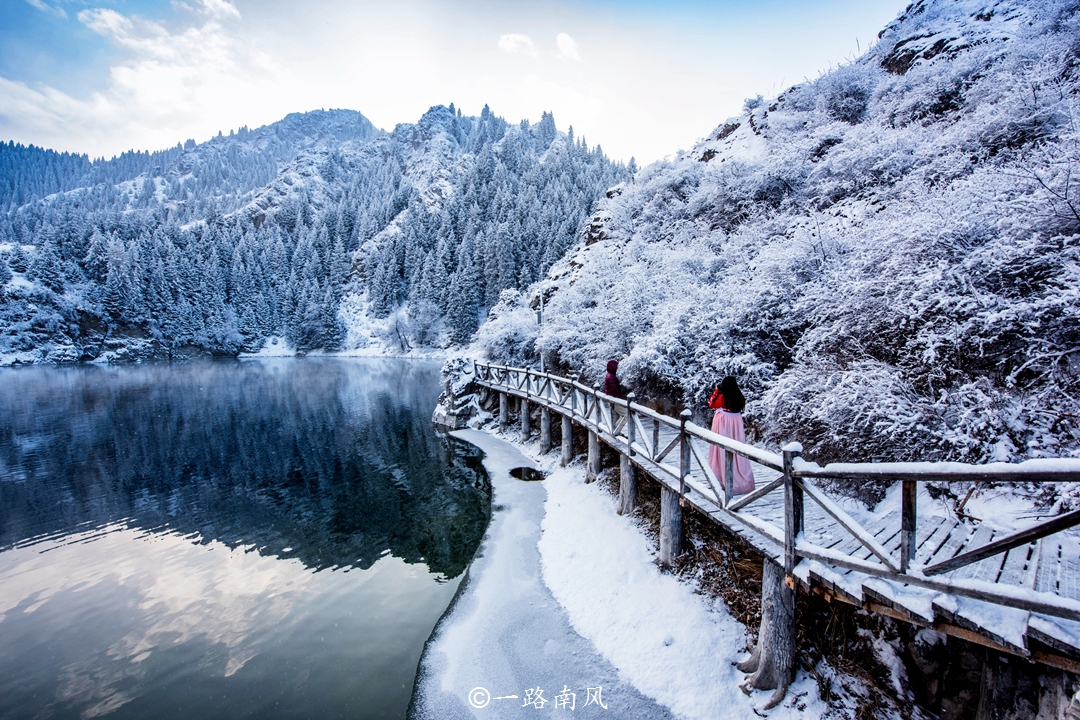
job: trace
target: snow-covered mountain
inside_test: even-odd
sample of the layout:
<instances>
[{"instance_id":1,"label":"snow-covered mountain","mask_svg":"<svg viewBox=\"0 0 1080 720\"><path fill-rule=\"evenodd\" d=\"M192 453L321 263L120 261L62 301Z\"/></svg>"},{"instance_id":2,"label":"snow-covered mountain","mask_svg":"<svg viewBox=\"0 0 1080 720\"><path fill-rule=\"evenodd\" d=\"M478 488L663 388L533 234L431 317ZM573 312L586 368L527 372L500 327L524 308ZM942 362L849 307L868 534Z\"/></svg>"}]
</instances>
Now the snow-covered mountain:
<instances>
[{"instance_id":1,"label":"snow-covered mountain","mask_svg":"<svg viewBox=\"0 0 1080 720\"><path fill-rule=\"evenodd\" d=\"M622 359L621 371L639 395L704 409L704 398L725 374L734 374L749 391L748 422L765 442L802 441L813 459L855 458L999 460L1080 454L1078 363L1080 359L1080 127L1080 5L1062 0L921 0L908 6L862 57L772 98L747 100L743 113L722 123L690 150L647 168L606 194L580 241L526 297L506 295L478 334L479 347L503 361L531 362L542 352L548 367L599 377L609 356ZM545 324L539 332L531 318L541 290L545 298Z\"/></svg>"},{"instance_id":2,"label":"snow-covered mountain","mask_svg":"<svg viewBox=\"0 0 1080 720\"><path fill-rule=\"evenodd\" d=\"M0 354L6 363L225 354L259 349L267 339L281 336L289 347L301 350L377 347L445 346L468 338L503 290L525 286L542 275L574 241L580 224L604 189L628 176L627 169L557 127L549 113L538 124L508 124L485 107L480 117L465 117L451 105L434 107L416 124L401 124L389 133L377 129L358 112L339 110L294 114L276 123L154 153L131 152L107 161L6 143L0 149L0 307Z\"/></svg>"}]
</instances>

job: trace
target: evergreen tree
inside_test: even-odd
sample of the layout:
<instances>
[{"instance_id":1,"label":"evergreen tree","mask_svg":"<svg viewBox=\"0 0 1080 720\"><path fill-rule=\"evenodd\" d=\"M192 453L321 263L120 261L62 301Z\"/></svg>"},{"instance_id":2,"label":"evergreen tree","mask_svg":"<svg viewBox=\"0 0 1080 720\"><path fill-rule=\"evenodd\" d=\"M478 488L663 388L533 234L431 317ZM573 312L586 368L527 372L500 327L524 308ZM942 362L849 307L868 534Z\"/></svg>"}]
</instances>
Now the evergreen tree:
<instances>
[{"instance_id":1,"label":"evergreen tree","mask_svg":"<svg viewBox=\"0 0 1080 720\"><path fill-rule=\"evenodd\" d=\"M54 240L50 238L37 249L27 271L28 277L37 280L47 287L59 293L64 292L64 279L60 257Z\"/></svg>"},{"instance_id":2,"label":"evergreen tree","mask_svg":"<svg viewBox=\"0 0 1080 720\"><path fill-rule=\"evenodd\" d=\"M8 259L9 266L14 272L25 273L28 269L30 262L31 261L19 242L16 242Z\"/></svg>"}]
</instances>

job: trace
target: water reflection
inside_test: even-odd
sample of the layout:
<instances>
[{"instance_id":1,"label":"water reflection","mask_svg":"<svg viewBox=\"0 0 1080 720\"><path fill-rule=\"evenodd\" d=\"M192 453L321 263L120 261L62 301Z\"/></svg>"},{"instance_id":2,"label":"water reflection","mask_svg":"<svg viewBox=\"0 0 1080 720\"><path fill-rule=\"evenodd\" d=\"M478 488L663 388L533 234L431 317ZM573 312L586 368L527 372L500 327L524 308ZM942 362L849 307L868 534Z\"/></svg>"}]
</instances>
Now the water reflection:
<instances>
[{"instance_id":1,"label":"water reflection","mask_svg":"<svg viewBox=\"0 0 1080 720\"><path fill-rule=\"evenodd\" d=\"M310 359L127 368L36 368L0 372L0 549L86 523L97 525L123 520L143 528L168 528L233 545L250 544L265 552L296 557L312 568L352 565L369 568L386 550L409 563L423 562L434 571L455 578L468 565L486 525L489 497L477 456L470 446L435 437L428 420L438 392L435 365L383 360Z\"/></svg>"},{"instance_id":2,"label":"water reflection","mask_svg":"<svg viewBox=\"0 0 1080 720\"><path fill-rule=\"evenodd\" d=\"M403 718L423 642L449 601L487 526L491 494L474 449L436 437L427 421L437 393L437 365L402 362L304 359L251 363L0 371L0 699L0 717L305 717Z\"/></svg>"}]
</instances>

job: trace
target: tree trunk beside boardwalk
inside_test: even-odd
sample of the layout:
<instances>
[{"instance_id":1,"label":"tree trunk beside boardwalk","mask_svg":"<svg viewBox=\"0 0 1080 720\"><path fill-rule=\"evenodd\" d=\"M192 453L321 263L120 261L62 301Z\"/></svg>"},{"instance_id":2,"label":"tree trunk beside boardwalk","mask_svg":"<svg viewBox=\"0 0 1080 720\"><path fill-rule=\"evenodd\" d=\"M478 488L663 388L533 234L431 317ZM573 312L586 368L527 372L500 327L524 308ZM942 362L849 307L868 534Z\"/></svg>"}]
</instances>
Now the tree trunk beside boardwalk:
<instances>
[{"instance_id":1,"label":"tree trunk beside boardwalk","mask_svg":"<svg viewBox=\"0 0 1080 720\"><path fill-rule=\"evenodd\" d=\"M758 641L750 657L738 664L739 671L751 673L742 687L748 694L751 689L767 690L775 688L775 692L763 709L771 709L782 701L793 678L795 666L796 640L795 611L795 590L787 585L783 568L766 558L763 567L761 619Z\"/></svg>"}]
</instances>

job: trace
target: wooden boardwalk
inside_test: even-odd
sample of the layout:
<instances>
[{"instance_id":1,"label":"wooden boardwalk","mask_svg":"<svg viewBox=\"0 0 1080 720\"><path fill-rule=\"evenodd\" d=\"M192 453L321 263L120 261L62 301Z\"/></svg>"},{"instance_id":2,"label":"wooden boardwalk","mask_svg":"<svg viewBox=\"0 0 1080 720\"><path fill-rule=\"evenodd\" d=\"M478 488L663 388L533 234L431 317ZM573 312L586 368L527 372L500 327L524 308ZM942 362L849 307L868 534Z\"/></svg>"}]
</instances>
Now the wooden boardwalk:
<instances>
[{"instance_id":1,"label":"wooden boardwalk","mask_svg":"<svg viewBox=\"0 0 1080 720\"><path fill-rule=\"evenodd\" d=\"M781 566L805 591L1080 674L1080 539L1072 528L1080 522L1080 511L1049 518L1019 533L954 514L939 504L918 503L920 485L928 481L1002 481L1057 482L1080 481L1080 460L1034 460L1016 464L967 465L950 463L833 464L821 467L801 459L798 445L787 446L781 454L726 439L690 422L689 411L674 419L628 400L618 400L572 380L532 370L475 363L475 383L499 396L499 426L508 428L510 398L539 407L541 448L550 449L552 416L561 418L563 463L570 462L572 446L569 440L575 426L589 431L588 474L598 473L600 441L618 452L625 466L646 474L689 506L742 538L758 552ZM873 515L854 503L829 496L815 483L830 478L854 480L871 478L901 483L900 506ZM732 497L708 464L708 450L714 445L752 460L758 489L746 496ZM524 437L531 435L531 414L518 412Z\"/></svg>"}]
</instances>

